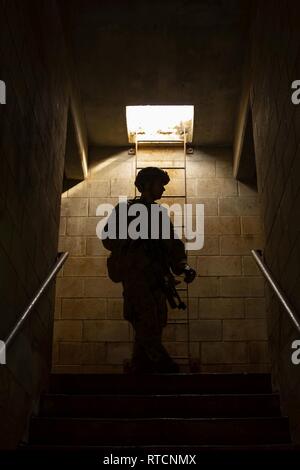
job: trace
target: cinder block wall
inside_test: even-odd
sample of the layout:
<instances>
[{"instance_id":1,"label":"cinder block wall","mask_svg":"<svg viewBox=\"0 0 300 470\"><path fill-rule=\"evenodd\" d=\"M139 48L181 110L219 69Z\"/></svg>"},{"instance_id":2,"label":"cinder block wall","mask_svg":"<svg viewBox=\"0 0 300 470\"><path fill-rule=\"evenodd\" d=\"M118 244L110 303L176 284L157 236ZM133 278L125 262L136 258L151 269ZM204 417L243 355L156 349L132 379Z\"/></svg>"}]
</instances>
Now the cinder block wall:
<instances>
[{"instance_id":1,"label":"cinder block wall","mask_svg":"<svg viewBox=\"0 0 300 470\"><path fill-rule=\"evenodd\" d=\"M130 356L132 336L129 323L122 318L122 285L113 283L107 276L106 267L106 258L109 253L103 246L96 234L96 226L101 218L95 216L98 204L106 202L116 205L119 195L133 196L134 167L132 157L128 156L127 151L109 149L90 154L89 175L87 179L64 193L62 199L59 250L69 250L70 256L56 281L56 300L53 357L53 372L122 372L123 359Z\"/></svg>"},{"instance_id":2,"label":"cinder block wall","mask_svg":"<svg viewBox=\"0 0 300 470\"><path fill-rule=\"evenodd\" d=\"M291 82L300 78L300 38L299 21L300 9L299 2L259 2L252 29L251 98L255 147L257 162L258 180L262 203L262 214L264 222L266 262L296 311L300 316L300 148L300 107L291 103ZM299 335L277 300L268 288L267 312L274 386L280 389L282 401L283 411L289 415L294 439L300 442L300 410L299 405L300 383L300 365L293 365L291 361L291 344L294 339L299 339Z\"/></svg>"},{"instance_id":3,"label":"cinder block wall","mask_svg":"<svg viewBox=\"0 0 300 470\"><path fill-rule=\"evenodd\" d=\"M263 248L260 219L260 207L257 193L234 179L232 175L232 152L228 149L195 149L194 155L187 156L187 203L205 203L205 247L198 252L190 251L188 260L197 270L199 276L189 288L191 356L199 362L201 371L266 371L269 367L266 334L264 294L264 283L250 255L250 248ZM119 195L134 196L134 157L128 156L127 151L120 149L95 149L90 154L90 171L87 179L63 195L60 234L60 248L70 250L70 256L57 280L53 370L57 372L123 372L123 360L131 356L133 333L131 325L122 318L122 287L108 280L106 269L106 257L108 253L96 235L96 225L100 218L95 215L97 205L104 202L116 203ZM170 310L169 319L176 322L165 327L163 337L165 345L174 357L187 355L187 335L186 314L178 310ZM166 187L166 196L176 203L176 196L182 196L184 183L182 170L168 170L172 181ZM162 149L162 161L156 164L163 165L164 157Z\"/></svg>"},{"instance_id":4,"label":"cinder block wall","mask_svg":"<svg viewBox=\"0 0 300 470\"><path fill-rule=\"evenodd\" d=\"M250 249L263 247L263 242L259 199L256 191L234 179L232 175L232 151L228 149L197 149L194 154L187 157L187 185L188 203L204 203L205 218L204 227L204 248L198 252L190 251L190 261L197 271L199 276L189 287L189 297L194 298L195 308L194 317L190 324L190 334L195 346L195 352L200 359L202 371L214 372L221 371L231 372L246 371L266 371L269 367L268 350L265 319L264 282L250 254Z\"/></svg>"},{"instance_id":5,"label":"cinder block wall","mask_svg":"<svg viewBox=\"0 0 300 470\"><path fill-rule=\"evenodd\" d=\"M1 105L0 114L0 282L0 339L6 337L53 265L57 252L64 156L68 94L62 33L55 2L0 0L0 78L6 82L6 105ZM7 353L7 365L0 365L0 404L1 430L0 449L14 448L23 435L27 418L40 391L46 386L51 364L51 355L55 293L53 285L45 294Z\"/></svg>"}]
</instances>

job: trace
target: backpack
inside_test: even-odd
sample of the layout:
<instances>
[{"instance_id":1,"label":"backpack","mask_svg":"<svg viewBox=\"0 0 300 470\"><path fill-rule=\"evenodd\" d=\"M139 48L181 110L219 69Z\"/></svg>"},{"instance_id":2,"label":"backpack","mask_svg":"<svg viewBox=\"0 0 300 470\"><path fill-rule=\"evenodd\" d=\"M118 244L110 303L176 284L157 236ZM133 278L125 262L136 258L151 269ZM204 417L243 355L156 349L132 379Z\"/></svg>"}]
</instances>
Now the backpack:
<instances>
[{"instance_id":1,"label":"backpack","mask_svg":"<svg viewBox=\"0 0 300 470\"><path fill-rule=\"evenodd\" d=\"M120 243L118 247L112 251L107 259L107 265L108 275L111 280L116 283L123 281L124 275L124 270L126 270L126 245L121 243Z\"/></svg>"},{"instance_id":2,"label":"backpack","mask_svg":"<svg viewBox=\"0 0 300 470\"><path fill-rule=\"evenodd\" d=\"M112 281L116 283L121 282L124 278L124 273L126 270L126 266L127 260L126 255L128 244L128 239L121 239L117 245L111 252L107 259L107 266L108 276ZM127 201L127 208L135 201L131 199Z\"/></svg>"}]
</instances>

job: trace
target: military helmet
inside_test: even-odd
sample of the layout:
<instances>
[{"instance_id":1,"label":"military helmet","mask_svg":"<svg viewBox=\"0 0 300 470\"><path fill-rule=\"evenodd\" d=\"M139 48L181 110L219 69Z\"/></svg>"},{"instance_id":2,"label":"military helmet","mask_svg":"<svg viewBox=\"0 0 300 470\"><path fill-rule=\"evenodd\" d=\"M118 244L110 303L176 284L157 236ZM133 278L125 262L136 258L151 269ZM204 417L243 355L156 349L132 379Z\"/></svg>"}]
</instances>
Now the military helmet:
<instances>
[{"instance_id":1,"label":"military helmet","mask_svg":"<svg viewBox=\"0 0 300 470\"><path fill-rule=\"evenodd\" d=\"M146 167L142 169L141 169L137 175L134 183L138 190L141 192L143 191L146 183L150 181L150 182L158 178L161 179L163 185L167 184L170 180L168 173L160 168L156 167Z\"/></svg>"}]
</instances>

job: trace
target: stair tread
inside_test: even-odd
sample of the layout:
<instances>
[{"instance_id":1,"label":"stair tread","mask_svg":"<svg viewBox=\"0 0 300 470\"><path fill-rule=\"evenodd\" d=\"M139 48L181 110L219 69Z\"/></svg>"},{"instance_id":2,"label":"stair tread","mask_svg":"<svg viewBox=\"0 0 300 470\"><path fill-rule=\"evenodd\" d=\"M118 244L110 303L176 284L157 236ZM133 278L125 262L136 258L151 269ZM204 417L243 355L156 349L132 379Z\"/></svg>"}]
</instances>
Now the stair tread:
<instances>
[{"instance_id":1,"label":"stair tread","mask_svg":"<svg viewBox=\"0 0 300 470\"><path fill-rule=\"evenodd\" d=\"M255 417L251 416L247 417L186 417L114 417L110 418L106 417L71 417L35 416L31 418L32 421L41 420L66 420L97 421L172 421L170 420L177 421L237 421L241 420L245 421L270 420L288 420L288 416L284 416L261 416Z\"/></svg>"},{"instance_id":2,"label":"stair tread","mask_svg":"<svg viewBox=\"0 0 300 470\"><path fill-rule=\"evenodd\" d=\"M106 393L101 394L97 393L93 394L76 393L72 394L66 393L46 393L42 396L46 398L53 397L63 397L82 398L91 399L91 397L107 398L114 399L118 398L135 399L154 398L158 397L160 398L179 397L183 397L190 398L188 397L208 398L206 397L217 398L227 397L234 398L247 397L251 398L266 397L279 397L279 393L220 393L216 394L212 393L168 393L164 394L154 393L146 393L142 395L138 394L117 393L113 395Z\"/></svg>"},{"instance_id":3,"label":"stair tread","mask_svg":"<svg viewBox=\"0 0 300 470\"><path fill-rule=\"evenodd\" d=\"M195 378L203 377L201 378L214 377L219 377L223 378L228 377L232 378L235 377L253 377L251 378L260 377L270 377L270 373L253 373L249 372L233 373L219 373L215 372L209 373L193 372L189 372L163 373L159 373L155 372L157 373L145 374L147 376L165 378L176 377L176 379L185 378L185 377L190 378L197 377ZM123 373L103 373L99 374L87 373L76 373L72 374L72 373L67 374L63 373L52 373L50 378L61 377L86 377L90 376L95 377L118 378L128 378L137 377L137 375L131 375Z\"/></svg>"},{"instance_id":4,"label":"stair tread","mask_svg":"<svg viewBox=\"0 0 300 470\"><path fill-rule=\"evenodd\" d=\"M271 379L269 374L212 374L190 373L177 373L175 374L143 374L139 375L123 374L52 374L50 384L50 393L65 392L72 394L78 394L79 390L88 393L108 393L112 394L126 391L135 392L135 394L144 394L145 392L160 393L173 392L175 389L177 393L190 393L197 390L208 393L229 392L238 392L246 390L249 392L255 391L260 392L271 392Z\"/></svg>"},{"instance_id":5,"label":"stair tread","mask_svg":"<svg viewBox=\"0 0 300 470\"><path fill-rule=\"evenodd\" d=\"M164 394L118 394L114 395L104 394L95 394L91 395L81 394L70 395L66 394L47 394L42 397L39 415L45 417L49 416L58 417L80 416L85 417L132 417L136 416L141 417L151 416L156 417L162 416L185 417L191 416L196 417L206 417L277 416L281 416L280 402L278 394Z\"/></svg>"},{"instance_id":6,"label":"stair tread","mask_svg":"<svg viewBox=\"0 0 300 470\"><path fill-rule=\"evenodd\" d=\"M187 444L191 445L210 444L220 445L225 444L250 444L291 443L287 417L255 418L251 417L245 418L133 418L56 418L38 417L31 420L29 443L50 444L63 444L96 445L100 443L107 446L116 445L146 445L154 445L158 442L166 446L170 444Z\"/></svg>"}]
</instances>

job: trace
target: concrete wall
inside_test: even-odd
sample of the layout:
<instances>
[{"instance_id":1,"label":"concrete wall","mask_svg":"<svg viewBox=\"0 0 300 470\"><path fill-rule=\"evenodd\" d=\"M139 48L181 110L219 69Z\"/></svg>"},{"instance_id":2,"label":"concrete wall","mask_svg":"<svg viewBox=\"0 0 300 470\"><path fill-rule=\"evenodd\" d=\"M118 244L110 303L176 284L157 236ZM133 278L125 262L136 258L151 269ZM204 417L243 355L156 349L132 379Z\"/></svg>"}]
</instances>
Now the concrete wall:
<instances>
[{"instance_id":1,"label":"concrete wall","mask_svg":"<svg viewBox=\"0 0 300 470\"><path fill-rule=\"evenodd\" d=\"M67 115L69 98L72 88L67 77L67 61L62 31L55 2L51 0L26 2L0 0L0 78L6 82L7 100L0 110L0 172L1 176L0 195L0 338L6 337L53 265L57 252ZM54 302L54 283L35 308L30 319L7 352L7 365L0 365L0 382L1 448L15 447L23 435L27 418L42 389L46 388L51 362Z\"/></svg>"},{"instance_id":2,"label":"concrete wall","mask_svg":"<svg viewBox=\"0 0 300 470\"><path fill-rule=\"evenodd\" d=\"M265 239L265 254L266 262L296 311L300 315L300 239L299 226L300 216L300 108L291 103L291 82L300 78L300 40L299 19L300 9L299 2L269 2L259 2L252 28L252 58L249 72L252 78L250 94L253 118L253 126L259 190L261 194ZM291 361L291 342L300 336L277 300L268 288L267 292L268 330L272 356L273 386L280 389L283 409L290 417L292 431L295 439L300 442L300 411L299 404L300 382L299 366L293 365Z\"/></svg>"},{"instance_id":3,"label":"concrete wall","mask_svg":"<svg viewBox=\"0 0 300 470\"><path fill-rule=\"evenodd\" d=\"M187 181L185 194L184 169L179 168L168 170L171 179L164 194L170 202L184 202L184 196L191 203L205 203L205 246L201 251L190 251L189 261L197 270L199 276L189 288L191 356L198 362L201 371L265 371L269 369L266 336L264 293L264 283L250 255L250 248L263 248L260 219L260 206L256 192L235 180L232 175L232 152L228 149L195 149L194 154L187 157L186 177ZM108 253L96 235L96 225L100 218L95 216L96 206L104 202L116 203L119 195L134 196L134 157L128 155L126 150L104 148L90 153L90 170L87 180L69 190L63 195L60 234L60 248L70 250L70 255L57 281L55 333L53 356L53 371L58 372L123 372L123 359L130 358L133 336L131 325L122 318L122 288L108 279L106 268L106 257ZM178 358L187 355L187 334L186 313L178 310L170 310L169 315L170 324L164 329L163 339L166 347L184 368L186 362ZM161 160L154 160L154 154L145 155L144 165L174 165L170 150L160 150Z\"/></svg>"},{"instance_id":4,"label":"concrete wall","mask_svg":"<svg viewBox=\"0 0 300 470\"><path fill-rule=\"evenodd\" d=\"M129 327L129 323L122 318L122 286L114 283L108 279L106 269L106 258L109 253L96 236L96 226L101 217L96 217L96 206L104 202L117 203L119 194L133 195L133 161L126 151L112 149L96 153L93 164L91 155L88 178L64 193L62 199L59 250L69 250L70 255L57 280L53 358L53 372L121 372L123 359L130 356L132 333Z\"/></svg>"},{"instance_id":5,"label":"concrete wall","mask_svg":"<svg viewBox=\"0 0 300 470\"><path fill-rule=\"evenodd\" d=\"M189 258L199 276L189 288L189 295L195 298L197 313L190 326L191 336L199 345L199 354L202 371L216 372L221 371L235 372L242 371L267 371L269 358L266 337L264 294L264 286L263 281L250 255L250 249L264 247L260 219L260 204L256 191L235 180L232 174L232 152L228 149L199 149L187 158L187 186L188 202L205 204L205 221L204 225L205 239L204 248L198 252L191 251Z\"/></svg>"}]
</instances>

